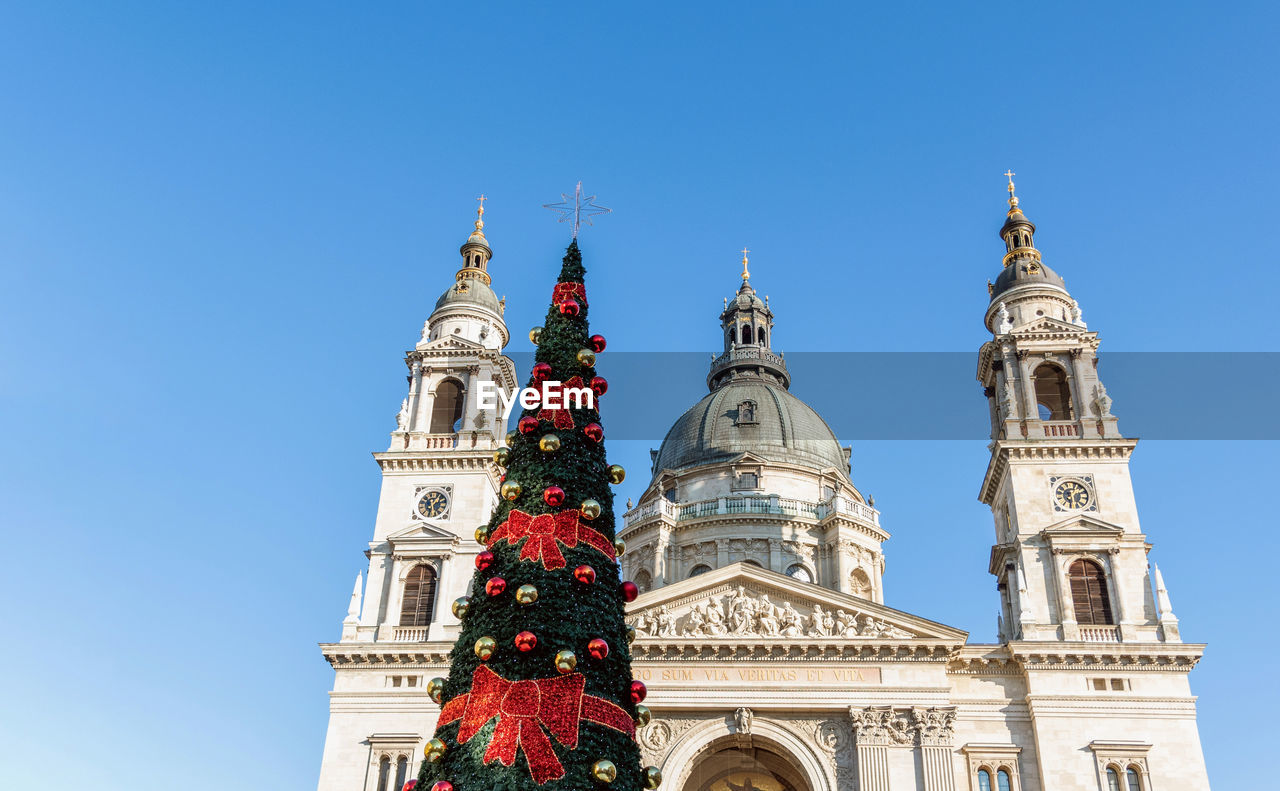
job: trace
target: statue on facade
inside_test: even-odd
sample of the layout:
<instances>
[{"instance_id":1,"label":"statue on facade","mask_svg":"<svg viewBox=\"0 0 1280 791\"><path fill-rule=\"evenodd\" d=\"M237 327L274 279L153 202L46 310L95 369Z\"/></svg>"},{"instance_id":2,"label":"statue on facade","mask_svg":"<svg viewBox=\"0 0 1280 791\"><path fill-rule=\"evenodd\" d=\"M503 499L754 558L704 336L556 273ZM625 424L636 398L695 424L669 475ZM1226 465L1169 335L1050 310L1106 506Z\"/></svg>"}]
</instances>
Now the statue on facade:
<instances>
[{"instance_id":1,"label":"statue on facade","mask_svg":"<svg viewBox=\"0 0 1280 791\"><path fill-rule=\"evenodd\" d=\"M782 637L793 638L800 636L802 632L802 624L801 617L790 602L785 603L779 618Z\"/></svg>"},{"instance_id":2,"label":"statue on facade","mask_svg":"<svg viewBox=\"0 0 1280 791\"><path fill-rule=\"evenodd\" d=\"M758 632L763 635L773 637L779 636L779 620L776 608L770 601L767 594L763 594L757 605Z\"/></svg>"},{"instance_id":3,"label":"statue on facade","mask_svg":"<svg viewBox=\"0 0 1280 791\"><path fill-rule=\"evenodd\" d=\"M836 619L839 629L840 634L846 638L849 638L858 636L857 618L857 613L846 613L842 610L837 610Z\"/></svg>"},{"instance_id":4,"label":"statue on facade","mask_svg":"<svg viewBox=\"0 0 1280 791\"><path fill-rule=\"evenodd\" d=\"M1110 408L1112 401L1108 395L1106 389L1099 381L1094 388L1094 400L1099 416L1104 417L1110 416Z\"/></svg>"},{"instance_id":5,"label":"statue on facade","mask_svg":"<svg viewBox=\"0 0 1280 791\"><path fill-rule=\"evenodd\" d=\"M807 636L814 637L826 637L830 636L830 630L826 625L824 614L820 604L814 604L813 610L810 616L808 627L806 631Z\"/></svg>"},{"instance_id":6,"label":"statue on facade","mask_svg":"<svg viewBox=\"0 0 1280 791\"><path fill-rule=\"evenodd\" d=\"M687 618L685 627L683 631L683 636L696 637L704 636L704 625L706 624L705 605L699 604L692 608Z\"/></svg>"},{"instance_id":7,"label":"statue on facade","mask_svg":"<svg viewBox=\"0 0 1280 791\"><path fill-rule=\"evenodd\" d=\"M753 601L747 597L744 587L740 585L735 591L730 601L728 617L730 630L735 634L741 635L750 633L754 620L755 610Z\"/></svg>"},{"instance_id":8,"label":"statue on facade","mask_svg":"<svg viewBox=\"0 0 1280 791\"><path fill-rule=\"evenodd\" d=\"M718 599L713 598L709 601L706 611L707 630L710 635L715 636L719 636L724 635L726 631L725 620L725 614Z\"/></svg>"},{"instance_id":9,"label":"statue on facade","mask_svg":"<svg viewBox=\"0 0 1280 791\"><path fill-rule=\"evenodd\" d=\"M1013 324L1011 316L1005 303L1003 301L999 303L997 317L997 334L1006 334L1012 330Z\"/></svg>"},{"instance_id":10,"label":"statue on facade","mask_svg":"<svg viewBox=\"0 0 1280 791\"><path fill-rule=\"evenodd\" d=\"M674 615L669 612L667 605L660 605L656 618L659 637L676 637L676 619Z\"/></svg>"},{"instance_id":11,"label":"statue on facade","mask_svg":"<svg viewBox=\"0 0 1280 791\"><path fill-rule=\"evenodd\" d=\"M753 713L750 708L743 707L737 708L734 715L735 721L736 733L743 735L750 735L753 719Z\"/></svg>"},{"instance_id":12,"label":"statue on facade","mask_svg":"<svg viewBox=\"0 0 1280 791\"><path fill-rule=\"evenodd\" d=\"M417 343L420 345L428 342L429 338L429 319L428 321L424 321L419 342Z\"/></svg>"},{"instance_id":13,"label":"statue on facade","mask_svg":"<svg viewBox=\"0 0 1280 791\"><path fill-rule=\"evenodd\" d=\"M407 396L403 401L400 409L396 417L397 431L403 431L406 429L409 413L409 402Z\"/></svg>"},{"instance_id":14,"label":"statue on facade","mask_svg":"<svg viewBox=\"0 0 1280 791\"><path fill-rule=\"evenodd\" d=\"M1082 310L1077 301L1072 299L1071 318L1072 323L1082 328L1087 328L1087 325L1084 321L1082 315Z\"/></svg>"},{"instance_id":15,"label":"statue on facade","mask_svg":"<svg viewBox=\"0 0 1280 791\"><path fill-rule=\"evenodd\" d=\"M834 615L830 610L823 613L823 628L826 635L834 636L835 634L836 621Z\"/></svg>"}]
</instances>

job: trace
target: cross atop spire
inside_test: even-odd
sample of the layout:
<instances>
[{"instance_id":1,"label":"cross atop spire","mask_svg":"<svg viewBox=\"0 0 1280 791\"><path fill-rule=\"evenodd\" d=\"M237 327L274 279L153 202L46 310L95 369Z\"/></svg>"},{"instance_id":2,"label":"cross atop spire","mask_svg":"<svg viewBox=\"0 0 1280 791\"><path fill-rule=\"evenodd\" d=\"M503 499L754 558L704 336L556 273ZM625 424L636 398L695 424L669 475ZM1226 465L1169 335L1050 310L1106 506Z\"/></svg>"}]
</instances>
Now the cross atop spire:
<instances>
[{"instance_id":1,"label":"cross atop spire","mask_svg":"<svg viewBox=\"0 0 1280 791\"><path fill-rule=\"evenodd\" d=\"M484 226L483 218L484 210L484 202L487 198L483 193L476 199L479 203L477 211L477 218L475 222L475 230L481 233Z\"/></svg>"},{"instance_id":2,"label":"cross atop spire","mask_svg":"<svg viewBox=\"0 0 1280 791\"><path fill-rule=\"evenodd\" d=\"M743 271L742 269L742 278L744 281L748 281L750 276L748 269L748 257L749 249L744 247L741 251L743 255L742 260Z\"/></svg>"},{"instance_id":3,"label":"cross atop spire","mask_svg":"<svg viewBox=\"0 0 1280 791\"><path fill-rule=\"evenodd\" d=\"M1015 185L1012 177L1017 174L1010 169L1008 169L1004 174L1008 179L1008 186L1007 188L1010 196L1008 200L1011 209L1016 209L1018 205L1018 199L1015 194Z\"/></svg>"}]
</instances>

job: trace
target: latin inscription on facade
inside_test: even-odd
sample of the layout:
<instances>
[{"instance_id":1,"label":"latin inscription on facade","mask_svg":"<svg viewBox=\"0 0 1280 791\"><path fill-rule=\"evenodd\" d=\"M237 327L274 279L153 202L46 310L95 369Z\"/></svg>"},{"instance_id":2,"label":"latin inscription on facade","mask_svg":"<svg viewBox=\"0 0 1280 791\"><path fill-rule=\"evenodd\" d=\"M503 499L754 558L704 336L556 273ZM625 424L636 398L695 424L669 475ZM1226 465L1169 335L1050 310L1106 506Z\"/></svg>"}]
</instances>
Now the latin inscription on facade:
<instances>
[{"instance_id":1,"label":"latin inscription on facade","mask_svg":"<svg viewBox=\"0 0 1280 791\"><path fill-rule=\"evenodd\" d=\"M655 688L758 685L783 684L802 684L838 687L877 685L881 683L880 667L854 667L805 663L800 665L789 664L756 665L728 664L667 665L651 666L637 662L633 667L633 677Z\"/></svg>"}]
</instances>

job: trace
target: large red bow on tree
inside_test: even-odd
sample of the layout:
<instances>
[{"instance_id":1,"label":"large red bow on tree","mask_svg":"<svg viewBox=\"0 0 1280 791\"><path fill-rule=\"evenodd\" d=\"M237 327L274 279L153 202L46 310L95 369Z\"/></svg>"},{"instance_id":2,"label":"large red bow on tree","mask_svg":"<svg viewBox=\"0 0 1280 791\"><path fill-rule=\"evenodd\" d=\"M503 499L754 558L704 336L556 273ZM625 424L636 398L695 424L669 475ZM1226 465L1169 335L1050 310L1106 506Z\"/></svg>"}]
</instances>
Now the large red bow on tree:
<instances>
[{"instance_id":1,"label":"large red bow on tree","mask_svg":"<svg viewBox=\"0 0 1280 791\"><path fill-rule=\"evenodd\" d=\"M570 509L551 514L534 516L518 510L512 510L505 521L491 534L487 543L489 547L504 539L513 545L525 539L520 555L522 561L542 561L545 569L552 570L565 567L566 561L558 545L574 548L581 542L602 552L611 560L616 560L615 548L600 532L581 523L578 517L579 511Z\"/></svg>"},{"instance_id":2,"label":"large red bow on tree","mask_svg":"<svg viewBox=\"0 0 1280 791\"><path fill-rule=\"evenodd\" d=\"M587 304L584 284L579 282L558 282L553 289L552 303L557 306L568 299L574 299L580 302L584 308Z\"/></svg>"},{"instance_id":3,"label":"large red bow on tree","mask_svg":"<svg viewBox=\"0 0 1280 791\"><path fill-rule=\"evenodd\" d=\"M536 415L537 419L551 421L556 429L573 429L574 423L570 410L566 408L548 408L544 407ZM585 384L580 376L576 375L563 383L561 393L561 404L568 397L564 395L564 390L585 388Z\"/></svg>"},{"instance_id":4,"label":"large red bow on tree","mask_svg":"<svg viewBox=\"0 0 1280 791\"><path fill-rule=\"evenodd\" d=\"M457 738L459 744L466 743L495 716L499 718L483 757L485 764L497 760L505 766L513 766L518 748L523 750L532 777L538 785L565 776L565 770L553 750L545 729L561 744L571 749L577 747L580 721L585 720L634 736L635 726L631 717L619 706L602 698L584 694L585 678L581 673L542 679L513 681L504 679L485 665L479 665L474 672L470 692L453 698L444 705L437 727L461 720Z\"/></svg>"}]
</instances>

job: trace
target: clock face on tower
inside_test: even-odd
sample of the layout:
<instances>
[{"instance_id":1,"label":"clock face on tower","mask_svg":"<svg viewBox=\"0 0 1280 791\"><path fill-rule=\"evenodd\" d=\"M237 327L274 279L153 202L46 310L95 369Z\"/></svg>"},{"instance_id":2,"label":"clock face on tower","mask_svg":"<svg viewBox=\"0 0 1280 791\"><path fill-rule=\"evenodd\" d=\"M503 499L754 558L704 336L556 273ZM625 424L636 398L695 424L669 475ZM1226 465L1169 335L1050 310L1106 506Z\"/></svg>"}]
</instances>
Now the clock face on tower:
<instances>
[{"instance_id":1,"label":"clock face on tower","mask_svg":"<svg viewBox=\"0 0 1280 791\"><path fill-rule=\"evenodd\" d=\"M1053 496L1055 505L1060 510L1081 510L1089 507L1092 499L1092 495L1087 487L1079 481L1073 480L1065 480L1058 483L1054 489Z\"/></svg>"},{"instance_id":2,"label":"clock face on tower","mask_svg":"<svg viewBox=\"0 0 1280 791\"><path fill-rule=\"evenodd\" d=\"M449 505L449 498L447 492L435 489L424 492L418 501L417 506L418 514L424 518L431 519L441 518L447 513Z\"/></svg>"}]
</instances>

